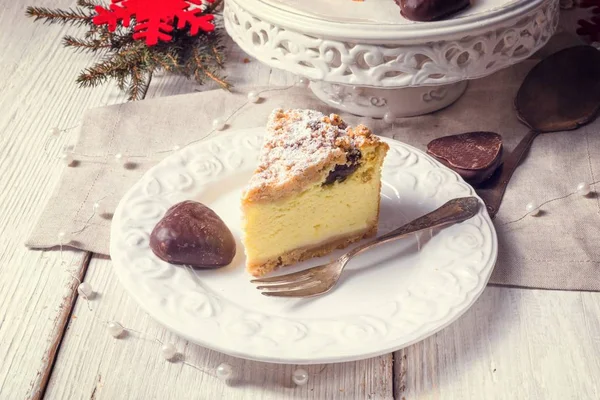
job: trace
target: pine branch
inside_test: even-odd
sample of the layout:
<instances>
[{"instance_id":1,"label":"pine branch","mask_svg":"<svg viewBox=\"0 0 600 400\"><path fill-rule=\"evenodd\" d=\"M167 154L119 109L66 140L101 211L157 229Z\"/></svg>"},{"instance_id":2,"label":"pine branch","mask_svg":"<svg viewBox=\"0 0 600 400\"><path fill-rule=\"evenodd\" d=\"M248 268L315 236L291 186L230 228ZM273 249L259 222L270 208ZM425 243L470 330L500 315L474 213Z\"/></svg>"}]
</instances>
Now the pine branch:
<instances>
[{"instance_id":1,"label":"pine branch","mask_svg":"<svg viewBox=\"0 0 600 400\"><path fill-rule=\"evenodd\" d=\"M142 56L141 52L144 50L139 47L141 46L129 46L131 47L126 47L121 49L117 52L115 53L115 57L118 57L123 59L124 60L130 59L134 58L138 63Z\"/></svg>"},{"instance_id":2,"label":"pine branch","mask_svg":"<svg viewBox=\"0 0 600 400\"><path fill-rule=\"evenodd\" d=\"M101 34L100 30L106 27L104 26L99 26L93 25L95 26L90 27L88 31L84 34L84 38L86 39L90 39L95 37L96 36L100 36Z\"/></svg>"},{"instance_id":3,"label":"pine branch","mask_svg":"<svg viewBox=\"0 0 600 400\"><path fill-rule=\"evenodd\" d=\"M152 74L149 72L148 77L144 76L144 72L137 66L133 66L131 70L131 79L129 87L127 91L129 95L128 101L132 101L139 100L144 98L150 83L151 78Z\"/></svg>"},{"instance_id":4,"label":"pine branch","mask_svg":"<svg viewBox=\"0 0 600 400\"><path fill-rule=\"evenodd\" d=\"M212 47L211 45L211 49L215 58L216 63L221 67L223 67L223 58L221 54L217 45L213 45Z\"/></svg>"},{"instance_id":5,"label":"pine branch","mask_svg":"<svg viewBox=\"0 0 600 400\"><path fill-rule=\"evenodd\" d=\"M231 85L222 79L218 77L215 73L209 70L204 64L205 59L198 51L197 47L194 51L194 55L193 59L195 62L195 69L194 73L195 79L198 83L202 84L203 80L200 77L199 73L202 72L206 76L220 85L223 89L228 90L231 88Z\"/></svg>"},{"instance_id":6,"label":"pine branch","mask_svg":"<svg viewBox=\"0 0 600 400\"><path fill-rule=\"evenodd\" d=\"M34 21L42 20L46 23L52 24L57 23L68 24L78 26L88 25L93 26L93 22L92 21L93 15L87 13L80 9L72 9L66 10L54 9L50 9L42 7L35 7L29 6L26 10L26 15L29 17L35 18Z\"/></svg>"},{"instance_id":7,"label":"pine branch","mask_svg":"<svg viewBox=\"0 0 600 400\"><path fill-rule=\"evenodd\" d=\"M223 0L216 0L211 4L209 4L205 11L205 13L210 14L212 14L217 11L222 4L223 2Z\"/></svg>"},{"instance_id":8,"label":"pine branch","mask_svg":"<svg viewBox=\"0 0 600 400\"><path fill-rule=\"evenodd\" d=\"M105 83L110 80L114 81L121 91L126 92L130 100L139 100L145 96L155 71L162 70L196 80L201 85L209 78L225 89L230 89L230 84L218 73L224 66L224 47L221 41L220 28L210 33L204 32L190 37L188 29L175 29L171 32L172 40L168 42L160 42L154 46L147 46L144 42L133 39L134 25L126 28L119 24L114 32L110 32L107 25L96 26L92 21L95 14L95 7L107 0L77 0L77 8L65 10L57 10L39 7L27 7L26 15L49 24L58 23L65 25L87 26L82 38L66 35L62 41L63 45L77 51L93 53L105 53L105 58L82 71L76 80L80 87L94 87ZM208 6L204 13L213 13L222 6L224 0L217 0Z\"/></svg>"},{"instance_id":9,"label":"pine branch","mask_svg":"<svg viewBox=\"0 0 600 400\"><path fill-rule=\"evenodd\" d=\"M149 63L155 68L164 70L168 72L173 72L177 70L177 69L181 67L177 61L176 57L171 54L167 53L152 52L150 55L150 59Z\"/></svg>"},{"instance_id":10,"label":"pine branch","mask_svg":"<svg viewBox=\"0 0 600 400\"><path fill-rule=\"evenodd\" d=\"M85 51L93 53L100 51L104 51L107 49L111 48L111 44L106 42L101 39L79 39L68 35L63 38L63 45L66 47L73 47L77 51Z\"/></svg>"},{"instance_id":11,"label":"pine branch","mask_svg":"<svg viewBox=\"0 0 600 400\"><path fill-rule=\"evenodd\" d=\"M179 61L178 63L177 57L171 54L167 54L167 59L171 62L175 69L180 67Z\"/></svg>"},{"instance_id":12,"label":"pine branch","mask_svg":"<svg viewBox=\"0 0 600 400\"><path fill-rule=\"evenodd\" d=\"M110 78L116 79L119 86L121 88L125 86L124 81L129 74L133 64L132 62L122 57L114 56L85 69L77 78L77 83L84 87L93 87L105 83Z\"/></svg>"},{"instance_id":13,"label":"pine branch","mask_svg":"<svg viewBox=\"0 0 600 400\"><path fill-rule=\"evenodd\" d=\"M203 66L199 66L199 70L201 71L207 76L218 84L221 88L229 91L231 88L231 84L225 81L224 79L220 78L214 73L210 71Z\"/></svg>"},{"instance_id":14,"label":"pine branch","mask_svg":"<svg viewBox=\"0 0 600 400\"><path fill-rule=\"evenodd\" d=\"M78 6L84 8L91 10L94 10L97 5L103 5L99 3L95 3L91 1L85 0L78 0L77 3Z\"/></svg>"},{"instance_id":15,"label":"pine branch","mask_svg":"<svg viewBox=\"0 0 600 400\"><path fill-rule=\"evenodd\" d=\"M117 50L131 45L137 43L133 38L133 32L131 31L124 34L120 34L107 32L107 38L111 43L111 47Z\"/></svg>"}]
</instances>

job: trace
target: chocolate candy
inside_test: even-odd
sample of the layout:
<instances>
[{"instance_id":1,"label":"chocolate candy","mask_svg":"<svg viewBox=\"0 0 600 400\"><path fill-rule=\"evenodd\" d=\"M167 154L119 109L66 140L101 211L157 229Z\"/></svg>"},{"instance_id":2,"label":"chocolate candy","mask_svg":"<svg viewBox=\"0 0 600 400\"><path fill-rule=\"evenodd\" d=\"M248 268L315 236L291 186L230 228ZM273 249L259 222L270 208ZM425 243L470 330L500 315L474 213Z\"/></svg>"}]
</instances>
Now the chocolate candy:
<instances>
[{"instance_id":1,"label":"chocolate candy","mask_svg":"<svg viewBox=\"0 0 600 400\"><path fill-rule=\"evenodd\" d=\"M230 230L216 213L206 206L198 202L192 201L185 201L172 206L151 232L150 246L156 256L167 262L175 264L183 264L199 268L213 268L228 265L234 257L236 252L236 245L235 240Z\"/></svg>"},{"instance_id":2,"label":"chocolate candy","mask_svg":"<svg viewBox=\"0 0 600 400\"><path fill-rule=\"evenodd\" d=\"M401 13L405 18L416 21L430 21L440 19L448 16L462 10L470 5L470 0L395 0L401 9Z\"/></svg>"},{"instance_id":3,"label":"chocolate candy","mask_svg":"<svg viewBox=\"0 0 600 400\"><path fill-rule=\"evenodd\" d=\"M490 132L471 132L467 133L448 136L436 139L430 142L427 147L427 153L434 157L443 164L457 172L469 183L473 185L478 185L490 178L501 163L502 155L502 137L496 133Z\"/></svg>"}]
</instances>

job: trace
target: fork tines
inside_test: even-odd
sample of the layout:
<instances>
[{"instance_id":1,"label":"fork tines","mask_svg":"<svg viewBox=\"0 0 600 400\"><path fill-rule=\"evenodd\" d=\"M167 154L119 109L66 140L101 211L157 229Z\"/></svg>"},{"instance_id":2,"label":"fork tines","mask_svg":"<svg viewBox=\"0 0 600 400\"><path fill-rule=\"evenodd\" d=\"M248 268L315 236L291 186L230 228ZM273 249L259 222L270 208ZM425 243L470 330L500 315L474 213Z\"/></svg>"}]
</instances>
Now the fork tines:
<instances>
[{"instance_id":1,"label":"fork tines","mask_svg":"<svg viewBox=\"0 0 600 400\"><path fill-rule=\"evenodd\" d=\"M321 271L317 267L289 274L266 278L254 279L250 282L261 285L256 288L261 291L263 295L267 296L286 297L309 297L323 292L328 288L322 286L323 282L315 278L315 274Z\"/></svg>"}]
</instances>

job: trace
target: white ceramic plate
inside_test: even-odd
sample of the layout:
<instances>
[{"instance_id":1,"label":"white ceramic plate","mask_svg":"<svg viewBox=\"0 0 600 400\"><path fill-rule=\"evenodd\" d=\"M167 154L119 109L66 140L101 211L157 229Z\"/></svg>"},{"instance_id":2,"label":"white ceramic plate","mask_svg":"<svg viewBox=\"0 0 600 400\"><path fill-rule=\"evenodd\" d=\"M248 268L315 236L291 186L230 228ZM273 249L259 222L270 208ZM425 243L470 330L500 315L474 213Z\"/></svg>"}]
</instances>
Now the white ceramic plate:
<instances>
[{"instance_id":1,"label":"white ceramic plate","mask_svg":"<svg viewBox=\"0 0 600 400\"><path fill-rule=\"evenodd\" d=\"M256 165L263 129L251 129L222 135L186 148L170 156L153 168L124 196L114 215L111 234L111 254L118 278L129 292L150 315L169 329L198 344L225 353L243 358L280 363L311 364L356 360L388 353L424 339L454 321L473 304L486 285L497 257L497 238L492 224L483 206L477 216L461 224L387 244L364 254L349 264L335 290L329 294L311 299L281 299L262 296L249 281L250 277L244 270L244 251L240 241L240 193ZM381 234L436 208L451 198L474 195L474 191L454 173L420 151L396 141L385 139L391 147L384 165L380 228ZM154 256L148 244L151 230L171 205L187 199L195 199L209 206L222 217L237 239L238 250L232 265L218 270L194 271L187 267L170 265ZM325 262L330 256L286 268L285 273Z\"/></svg>"}]
</instances>

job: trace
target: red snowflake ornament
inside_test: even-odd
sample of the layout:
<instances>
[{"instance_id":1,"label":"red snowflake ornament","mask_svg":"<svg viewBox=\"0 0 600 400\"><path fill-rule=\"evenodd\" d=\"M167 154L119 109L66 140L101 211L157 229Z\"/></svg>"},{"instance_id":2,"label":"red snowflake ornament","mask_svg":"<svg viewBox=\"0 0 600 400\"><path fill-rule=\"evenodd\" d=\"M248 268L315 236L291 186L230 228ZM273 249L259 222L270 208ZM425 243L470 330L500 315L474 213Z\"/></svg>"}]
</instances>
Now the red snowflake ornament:
<instances>
[{"instance_id":1,"label":"red snowflake ornament","mask_svg":"<svg viewBox=\"0 0 600 400\"><path fill-rule=\"evenodd\" d=\"M173 38L169 34L174 29L173 24L177 17L177 28L182 29L189 25L189 35L197 35L200 31L211 32L215 28L213 22L214 16L210 14L202 15L204 11L198 7L202 4L202 0L112 0L112 4L106 9L101 6L95 6L96 15L92 20L95 25L108 25L109 31L113 32L120 21L124 27L129 27L131 19L135 19L134 33L133 38L137 40L144 39L149 47L155 45L160 41L168 41ZM205 0L211 3L215 0Z\"/></svg>"}]
</instances>

